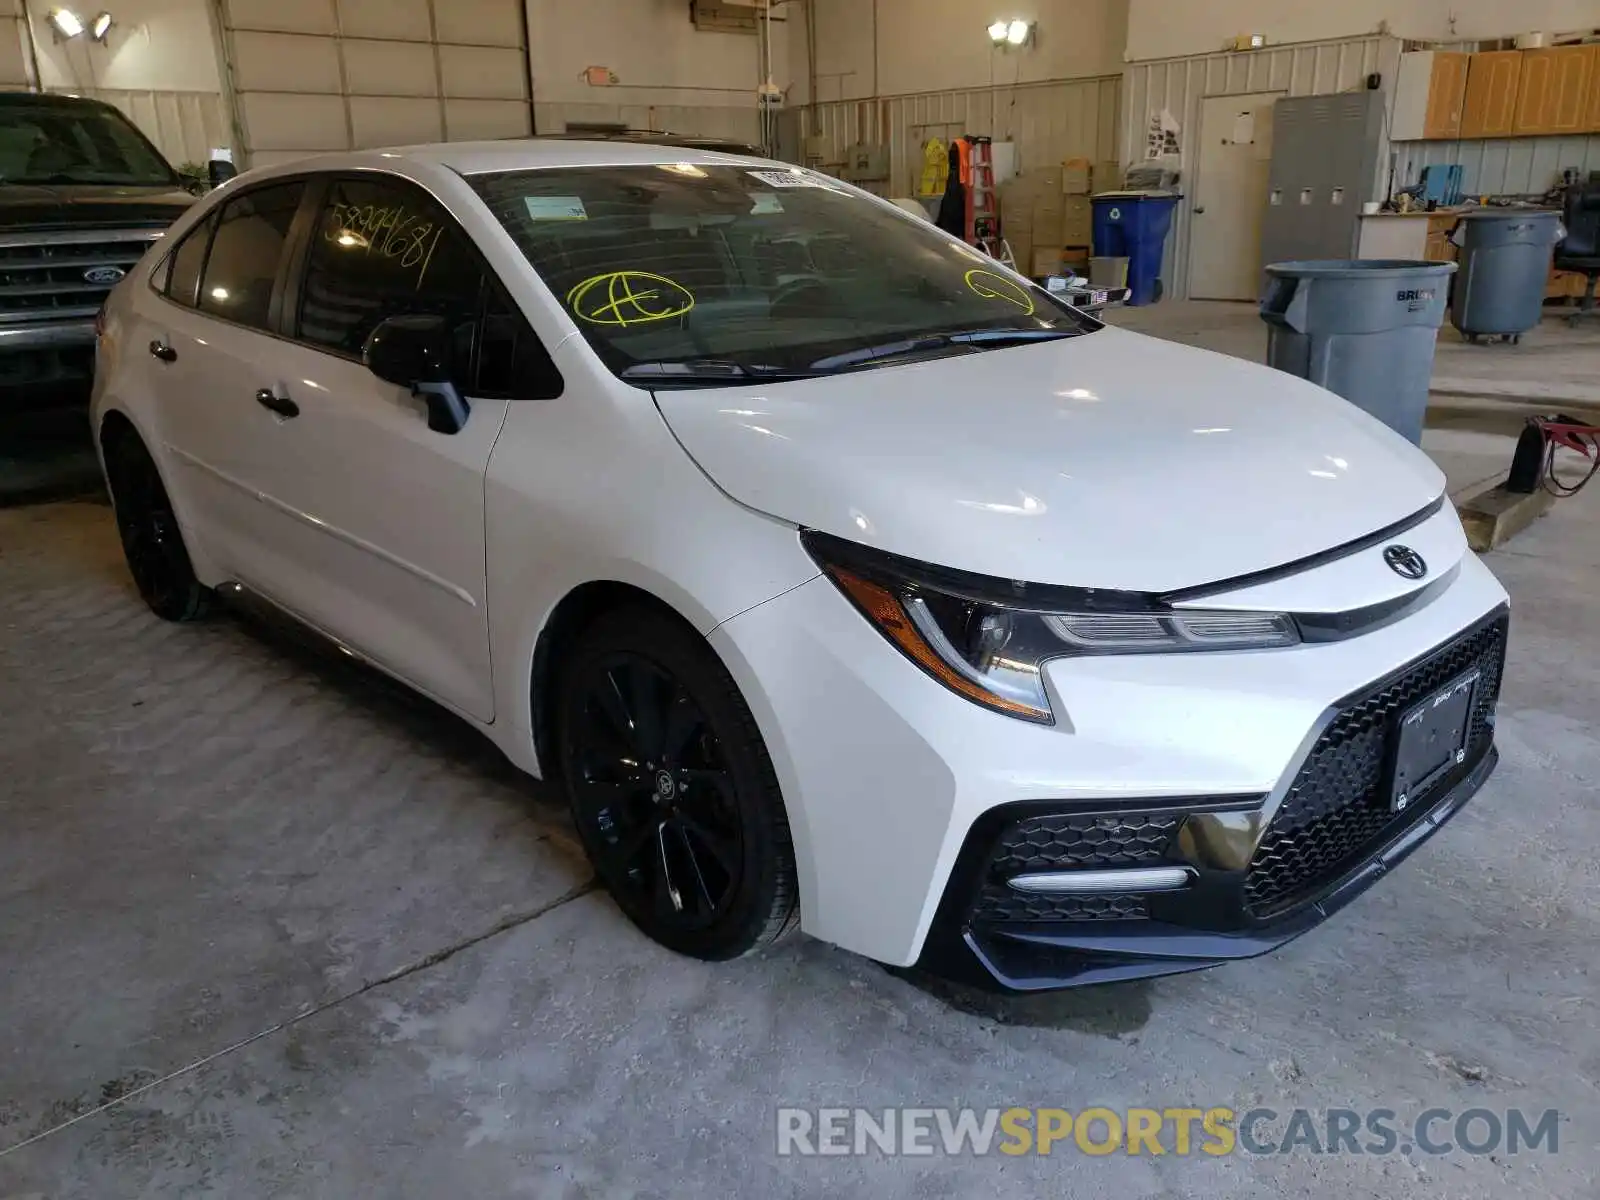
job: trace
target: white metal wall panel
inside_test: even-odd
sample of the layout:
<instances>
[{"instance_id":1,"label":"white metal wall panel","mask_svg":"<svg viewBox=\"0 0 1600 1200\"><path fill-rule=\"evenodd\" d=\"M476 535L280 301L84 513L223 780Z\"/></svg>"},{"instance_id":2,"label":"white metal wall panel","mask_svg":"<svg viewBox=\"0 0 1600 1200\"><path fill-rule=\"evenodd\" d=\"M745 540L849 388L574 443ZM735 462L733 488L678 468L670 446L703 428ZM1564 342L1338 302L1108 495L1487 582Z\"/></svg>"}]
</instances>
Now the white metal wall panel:
<instances>
[{"instance_id":1,"label":"white metal wall panel","mask_svg":"<svg viewBox=\"0 0 1600 1200\"><path fill-rule=\"evenodd\" d=\"M883 190L890 195L913 195L921 177L922 147L931 136L947 140L962 133L1016 140L1020 169L1081 156L1094 161L1116 157L1120 76L1105 76L1055 82L907 95L871 100L822 103L806 111L804 130L823 139L823 167L842 165L847 147L858 142L886 143L890 149L891 180Z\"/></svg>"},{"instance_id":2,"label":"white metal wall panel","mask_svg":"<svg viewBox=\"0 0 1600 1200\"><path fill-rule=\"evenodd\" d=\"M1376 35L1343 40L1274 47L1246 53L1223 53L1130 64L1124 72L1120 122L1119 155L1125 164L1143 158L1146 127L1153 114L1169 111L1182 127L1181 141L1183 177L1191 175L1199 158L1195 142L1202 101L1207 97L1279 91L1293 96L1326 94L1362 88L1369 74L1380 73L1392 107L1392 82L1398 70L1402 42L1394 37ZM1169 239L1163 276L1168 296L1187 297L1191 198L1179 205ZM1379 177L1373 180L1372 195L1376 196L1387 173L1388 148L1381 145Z\"/></svg>"},{"instance_id":3,"label":"white metal wall panel","mask_svg":"<svg viewBox=\"0 0 1600 1200\"><path fill-rule=\"evenodd\" d=\"M22 22L12 15L0 15L0 87L11 88L25 88L28 84L27 69L23 51Z\"/></svg>"},{"instance_id":4,"label":"white metal wall panel","mask_svg":"<svg viewBox=\"0 0 1600 1200\"><path fill-rule=\"evenodd\" d=\"M1575 167L1585 178L1590 171L1600 171L1600 136L1579 136L1397 143L1396 187L1406 187L1419 182L1423 166L1457 164L1463 166L1463 187L1468 195L1515 195L1540 196L1559 183L1563 170Z\"/></svg>"},{"instance_id":5,"label":"white metal wall panel","mask_svg":"<svg viewBox=\"0 0 1600 1200\"><path fill-rule=\"evenodd\" d=\"M326 151L448 139L526 136L530 120L521 0L218 0L228 76L237 118L239 159L248 166Z\"/></svg>"},{"instance_id":6,"label":"white metal wall panel","mask_svg":"<svg viewBox=\"0 0 1600 1200\"><path fill-rule=\"evenodd\" d=\"M570 123L620 124L630 128L672 132L693 136L730 138L752 144L760 144L759 114L753 106L690 106L561 102L535 103L538 130L545 133L562 133Z\"/></svg>"}]
</instances>

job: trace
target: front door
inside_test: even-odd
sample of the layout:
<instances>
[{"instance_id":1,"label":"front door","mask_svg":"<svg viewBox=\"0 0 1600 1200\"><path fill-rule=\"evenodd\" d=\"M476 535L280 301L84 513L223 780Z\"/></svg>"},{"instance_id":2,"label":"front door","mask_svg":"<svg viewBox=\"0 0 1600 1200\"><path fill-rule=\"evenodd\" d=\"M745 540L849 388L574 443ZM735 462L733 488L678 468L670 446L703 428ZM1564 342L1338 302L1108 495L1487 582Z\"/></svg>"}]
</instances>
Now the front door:
<instances>
[{"instance_id":1,"label":"front door","mask_svg":"<svg viewBox=\"0 0 1600 1200\"><path fill-rule=\"evenodd\" d=\"M1280 92L1208 98L1203 101L1199 135L1200 148L1192 208L1189 293L1195 299L1258 300L1262 289L1261 232L1268 187L1274 104Z\"/></svg>"},{"instance_id":2,"label":"front door","mask_svg":"<svg viewBox=\"0 0 1600 1200\"><path fill-rule=\"evenodd\" d=\"M332 180L310 230L302 280L286 302L273 372L243 382L249 389L268 389L289 415L276 420L259 482L276 519L283 551L268 593L314 624L424 691L483 722L494 718L486 596L484 486L487 463L511 401L475 396L470 368L486 275L464 232L428 196L401 179L369 176ZM384 317L418 313L445 316L456 336L461 388L472 408L465 427L454 435L430 430L424 403L403 387L377 379L361 362L362 346Z\"/></svg>"}]
</instances>

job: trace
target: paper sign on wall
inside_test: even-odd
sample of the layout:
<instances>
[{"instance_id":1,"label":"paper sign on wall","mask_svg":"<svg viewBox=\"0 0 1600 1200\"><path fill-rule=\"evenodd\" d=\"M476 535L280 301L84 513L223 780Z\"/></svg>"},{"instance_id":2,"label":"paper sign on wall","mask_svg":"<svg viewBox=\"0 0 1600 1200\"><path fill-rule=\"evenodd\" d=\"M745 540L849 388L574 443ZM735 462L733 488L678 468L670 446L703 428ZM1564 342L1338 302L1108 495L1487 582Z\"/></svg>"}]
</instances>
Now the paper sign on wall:
<instances>
[{"instance_id":1,"label":"paper sign on wall","mask_svg":"<svg viewBox=\"0 0 1600 1200\"><path fill-rule=\"evenodd\" d=\"M1255 140L1256 118L1254 110L1245 110L1236 114L1230 140L1234 145L1246 145L1253 144Z\"/></svg>"}]
</instances>

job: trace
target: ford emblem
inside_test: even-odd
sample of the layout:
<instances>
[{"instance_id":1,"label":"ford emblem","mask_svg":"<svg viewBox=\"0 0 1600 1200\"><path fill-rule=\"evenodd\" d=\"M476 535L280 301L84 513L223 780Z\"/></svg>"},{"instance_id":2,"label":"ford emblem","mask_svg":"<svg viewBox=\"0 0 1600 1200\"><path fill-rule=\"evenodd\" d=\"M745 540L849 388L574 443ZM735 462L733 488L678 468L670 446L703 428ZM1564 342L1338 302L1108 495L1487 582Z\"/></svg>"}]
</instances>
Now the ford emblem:
<instances>
[{"instance_id":1,"label":"ford emblem","mask_svg":"<svg viewBox=\"0 0 1600 1200\"><path fill-rule=\"evenodd\" d=\"M108 265L89 268L83 272L83 278L86 282L96 284L114 284L122 279L126 273L122 267Z\"/></svg>"}]
</instances>

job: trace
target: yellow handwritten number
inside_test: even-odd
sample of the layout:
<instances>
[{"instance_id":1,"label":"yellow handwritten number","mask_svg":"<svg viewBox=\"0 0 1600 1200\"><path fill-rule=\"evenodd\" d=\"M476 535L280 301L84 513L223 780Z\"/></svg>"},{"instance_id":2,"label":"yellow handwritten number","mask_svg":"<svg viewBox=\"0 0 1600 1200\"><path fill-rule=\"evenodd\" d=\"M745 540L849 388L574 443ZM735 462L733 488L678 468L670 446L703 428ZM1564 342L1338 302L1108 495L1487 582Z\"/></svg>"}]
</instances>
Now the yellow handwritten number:
<instances>
[{"instance_id":1,"label":"yellow handwritten number","mask_svg":"<svg viewBox=\"0 0 1600 1200\"><path fill-rule=\"evenodd\" d=\"M695 305L694 295L671 278L644 271L617 271L591 277L574 286L567 295L567 305L579 319L597 325L626 327L630 325L669 319L688 313Z\"/></svg>"},{"instance_id":2,"label":"yellow handwritten number","mask_svg":"<svg viewBox=\"0 0 1600 1200\"><path fill-rule=\"evenodd\" d=\"M1020 285L993 272L982 269L972 269L965 274L965 281L969 289L982 298L1003 300L1023 310L1025 315L1032 315L1036 309L1034 300L1027 290Z\"/></svg>"}]
</instances>

